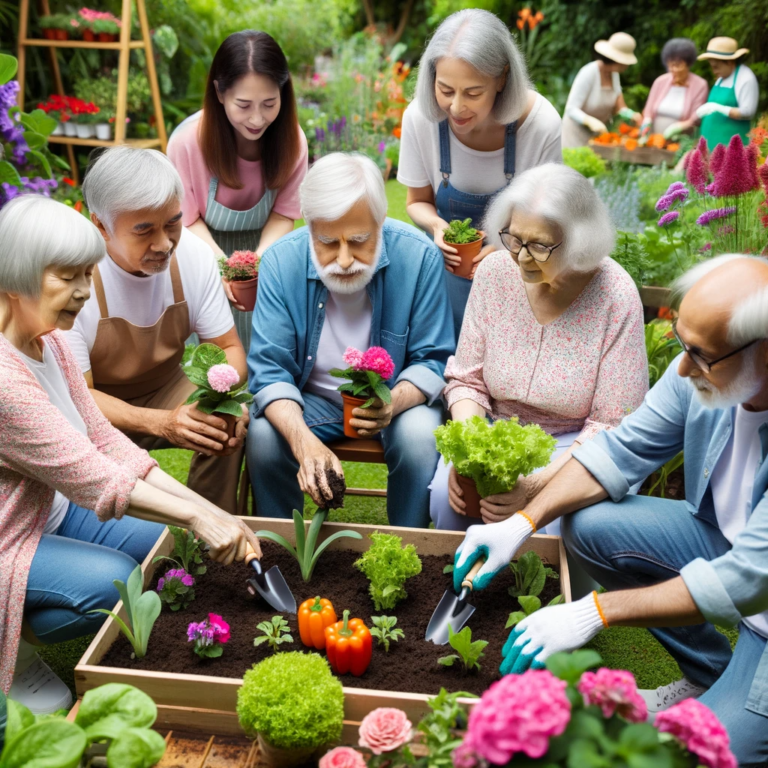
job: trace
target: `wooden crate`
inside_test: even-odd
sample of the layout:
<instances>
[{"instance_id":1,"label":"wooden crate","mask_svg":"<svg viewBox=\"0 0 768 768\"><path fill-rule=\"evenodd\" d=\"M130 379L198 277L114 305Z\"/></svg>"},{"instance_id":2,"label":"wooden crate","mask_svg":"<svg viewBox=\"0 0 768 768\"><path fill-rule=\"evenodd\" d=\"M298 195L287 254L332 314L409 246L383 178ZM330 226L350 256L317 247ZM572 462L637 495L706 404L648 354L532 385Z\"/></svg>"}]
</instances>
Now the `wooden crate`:
<instances>
[{"instance_id":1,"label":"wooden crate","mask_svg":"<svg viewBox=\"0 0 768 768\"><path fill-rule=\"evenodd\" d=\"M119 626L112 617L108 617L75 669L76 690L80 697L86 691L109 682L127 683L145 691L160 706L164 725L169 728L183 728L196 711L205 710L206 723L218 719L223 723L235 723L237 692L242 683L242 679L105 667L99 665L106 652L119 635ZM368 534L377 530L395 533L406 543L413 543L421 555L452 555L465 536L462 532L380 526L325 523L320 531L319 542L340 530L355 530L363 536L362 540L345 539L331 543L330 549L344 549L363 553L369 546ZM413 723L417 721L427 712L428 695L396 691L386 691L345 687L345 720L358 724L370 711L379 707L396 707L405 711ZM547 564L560 568L562 592L567 603L571 600L571 588L565 551L561 537L535 534L521 547L520 554L533 549ZM174 541L167 529L142 564L145 589L149 586L157 566L152 560L155 556L171 554ZM253 530L268 529L281 534L294 544L293 521L254 517L243 517L244 522ZM123 605L120 601L114 611L125 620Z\"/></svg>"},{"instance_id":2,"label":"wooden crate","mask_svg":"<svg viewBox=\"0 0 768 768\"><path fill-rule=\"evenodd\" d=\"M676 153L652 147L638 147L631 152L622 146L612 146L602 145L590 140L589 147L599 156L606 161L613 162L621 161L634 164L653 165L660 165L665 162L669 166L674 164Z\"/></svg>"}]
</instances>

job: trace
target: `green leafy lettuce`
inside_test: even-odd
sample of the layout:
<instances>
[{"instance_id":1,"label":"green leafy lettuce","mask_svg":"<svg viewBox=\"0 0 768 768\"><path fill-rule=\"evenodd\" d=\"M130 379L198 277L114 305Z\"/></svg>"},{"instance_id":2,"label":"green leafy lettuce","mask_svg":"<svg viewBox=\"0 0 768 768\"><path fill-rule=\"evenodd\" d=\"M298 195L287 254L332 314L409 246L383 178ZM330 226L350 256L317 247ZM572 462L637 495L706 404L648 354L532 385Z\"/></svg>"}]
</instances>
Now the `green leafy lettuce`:
<instances>
[{"instance_id":1,"label":"green leafy lettuce","mask_svg":"<svg viewBox=\"0 0 768 768\"><path fill-rule=\"evenodd\" d=\"M372 542L371 546L353 565L370 579L369 592L377 611L393 609L397 603L408 596L403 586L406 580L420 573L423 568L413 543L403 547L401 537L376 531L369 536Z\"/></svg>"}]
</instances>

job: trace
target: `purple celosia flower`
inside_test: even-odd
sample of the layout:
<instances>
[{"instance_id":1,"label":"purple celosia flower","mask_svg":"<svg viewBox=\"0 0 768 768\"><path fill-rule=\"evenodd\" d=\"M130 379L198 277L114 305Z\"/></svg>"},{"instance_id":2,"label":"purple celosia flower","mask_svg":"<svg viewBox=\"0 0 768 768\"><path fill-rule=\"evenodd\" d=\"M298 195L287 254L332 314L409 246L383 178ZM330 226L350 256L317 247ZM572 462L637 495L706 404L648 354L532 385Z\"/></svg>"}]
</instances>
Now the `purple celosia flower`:
<instances>
[{"instance_id":1,"label":"purple celosia flower","mask_svg":"<svg viewBox=\"0 0 768 768\"><path fill-rule=\"evenodd\" d=\"M721 144L717 144L710 157L709 166L711 172L714 176L719 172L725 159L726 149L725 145Z\"/></svg>"},{"instance_id":2,"label":"purple celosia flower","mask_svg":"<svg viewBox=\"0 0 768 768\"><path fill-rule=\"evenodd\" d=\"M680 214L678 211L671 211L664 214L658 221L658 226L663 227L675 221L679 218Z\"/></svg>"},{"instance_id":3,"label":"purple celosia flower","mask_svg":"<svg viewBox=\"0 0 768 768\"><path fill-rule=\"evenodd\" d=\"M712 221L725 218L735 213L737 209L736 206L728 206L710 210L705 212L698 217L696 223L701 226L705 226L711 223Z\"/></svg>"},{"instance_id":4,"label":"purple celosia flower","mask_svg":"<svg viewBox=\"0 0 768 768\"><path fill-rule=\"evenodd\" d=\"M736 134L732 138L724 152L722 161L714 172L714 186L713 193L715 197L737 196L748 193L759 186L756 175L750 168L750 164L754 165L754 161L745 148L740 136ZM713 154L712 163L714 168L715 155Z\"/></svg>"}]
</instances>

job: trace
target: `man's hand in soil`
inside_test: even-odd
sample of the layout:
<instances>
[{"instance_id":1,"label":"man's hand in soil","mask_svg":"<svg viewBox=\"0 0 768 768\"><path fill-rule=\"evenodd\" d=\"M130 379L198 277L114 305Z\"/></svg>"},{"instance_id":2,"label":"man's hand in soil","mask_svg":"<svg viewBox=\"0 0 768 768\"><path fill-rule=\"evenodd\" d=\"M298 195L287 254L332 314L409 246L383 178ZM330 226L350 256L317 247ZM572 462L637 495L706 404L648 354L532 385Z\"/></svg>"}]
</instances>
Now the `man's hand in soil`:
<instances>
[{"instance_id":1,"label":"man's hand in soil","mask_svg":"<svg viewBox=\"0 0 768 768\"><path fill-rule=\"evenodd\" d=\"M313 501L321 508L325 508L328 502L334 499L334 493L330 486L328 479L328 471L332 469L343 478L344 474L338 457L319 440L313 436L302 444L302 448L296 457L299 463L298 479L302 491L310 495Z\"/></svg>"},{"instance_id":2,"label":"man's hand in soil","mask_svg":"<svg viewBox=\"0 0 768 768\"><path fill-rule=\"evenodd\" d=\"M228 441L227 424L223 419L212 414L208 415L198 410L196 403L189 405L181 405L171 411L166 412L166 416L159 436L164 438L177 447L196 451L208 456L219 455L228 455L232 450L223 450Z\"/></svg>"},{"instance_id":3,"label":"man's hand in soil","mask_svg":"<svg viewBox=\"0 0 768 768\"><path fill-rule=\"evenodd\" d=\"M375 398L373 404L368 408L355 408L352 412L353 417L350 421L350 425L354 428L358 430L359 435L363 437L373 437L390 424L394 415L394 408L393 404L387 404L378 398Z\"/></svg>"},{"instance_id":4,"label":"man's hand in soil","mask_svg":"<svg viewBox=\"0 0 768 768\"><path fill-rule=\"evenodd\" d=\"M221 511L215 512L209 509L201 509L200 513L194 521L192 527L193 532L209 545L209 554L212 560L228 565L235 561L242 561L248 552L250 546L255 552L258 558L261 558L261 550L258 538L245 524L240 518Z\"/></svg>"}]
</instances>

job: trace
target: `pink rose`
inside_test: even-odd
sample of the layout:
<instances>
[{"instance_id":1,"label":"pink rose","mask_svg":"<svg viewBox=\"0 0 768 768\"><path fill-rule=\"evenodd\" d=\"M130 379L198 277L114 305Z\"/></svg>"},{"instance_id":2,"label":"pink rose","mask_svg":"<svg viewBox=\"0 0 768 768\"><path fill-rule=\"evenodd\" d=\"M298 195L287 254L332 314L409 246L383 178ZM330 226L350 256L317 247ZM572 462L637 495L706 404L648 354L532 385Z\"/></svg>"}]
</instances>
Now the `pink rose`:
<instances>
[{"instance_id":1,"label":"pink rose","mask_svg":"<svg viewBox=\"0 0 768 768\"><path fill-rule=\"evenodd\" d=\"M356 370L359 368L363 358L363 353L355 348L347 347L343 357L344 362L350 367Z\"/></svg>"},{"instance_id":2,"label":"pink rose","mask_svg":"<svg viewBox=\"0 0 768 768\"><path fill-rule=\"evenodd\" d=\"M326 753L319 761L319 768L366 768L366 763L362 755L355 750L349 747L338 747Z\"/></svg>"},{"instance_id":3,"label":"pink rose","mask_svg":"<svg viewBox=\"0 0 768 768\"><path fill-rule=\"evenodd\" d=\"M208 371L207 377L208 382L212 389L220 393L225 393L239 384L240 378L236 370L233 366L226 364L213 365Z\"/></svg>"},{"instance_id":4,"label":"pink rose","mask_svg":"<svg viewBox=\"0 0 768 768\"><path fill-rule=\"evenodd\" d=\"M412 736L412 725L403 711L395 708L377 708L368 714L361 723L359 730L359 745L370 750L376 755L393 751L410 741Z\"/></svg>"}]
</instances>

